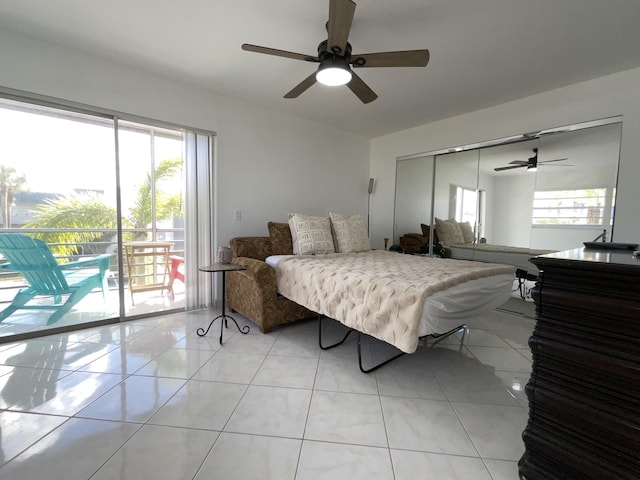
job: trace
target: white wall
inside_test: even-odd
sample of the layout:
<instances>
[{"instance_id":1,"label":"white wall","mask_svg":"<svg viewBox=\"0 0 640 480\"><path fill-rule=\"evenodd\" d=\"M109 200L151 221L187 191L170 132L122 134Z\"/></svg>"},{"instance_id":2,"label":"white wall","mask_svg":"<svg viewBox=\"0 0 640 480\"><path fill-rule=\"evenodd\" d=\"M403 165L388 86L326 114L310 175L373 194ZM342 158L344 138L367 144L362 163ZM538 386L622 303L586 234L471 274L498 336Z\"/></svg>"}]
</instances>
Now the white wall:
<instances>
[{"instance_id":1,"label":"white wall","mask_svg":"<svg viewBox=\"0 0 640 480\"><path fill-rule=\"evenodd\" d=\"M640 242L640 223L637 211L640 204L640 190L637 186L640 178L640 69L634 69L510 102L497 106L373 139L371 146L371 175L377 179L377 189L372 198L372 214L371 237L374 246L380 246L384 237L392 231L396 157L432 151L555 127L579 123L590 120L621 115L623 124L616 217L613 239L619 242Z\"/></svg>"},{"instance_id":2,"label":"white wall","mask_svg":"<svg viewBox=\"0 0 640 480\"><path fill-rule=\"evenodd\" d=\"M0 30L0 86L202 129L217 132L216 219L218 244L226 245L231 237L242 235L267 235L267 220L286 221L288 212L295 211L310 214L323 214L327 209L347 214L360 213L366 219L369 170L369 140L310 121L229 99L192 86L106 61L73 50L50 45L9 32ZM242 210L242 221L233 221L233 210Z\"/></svg>"}]
</instances>

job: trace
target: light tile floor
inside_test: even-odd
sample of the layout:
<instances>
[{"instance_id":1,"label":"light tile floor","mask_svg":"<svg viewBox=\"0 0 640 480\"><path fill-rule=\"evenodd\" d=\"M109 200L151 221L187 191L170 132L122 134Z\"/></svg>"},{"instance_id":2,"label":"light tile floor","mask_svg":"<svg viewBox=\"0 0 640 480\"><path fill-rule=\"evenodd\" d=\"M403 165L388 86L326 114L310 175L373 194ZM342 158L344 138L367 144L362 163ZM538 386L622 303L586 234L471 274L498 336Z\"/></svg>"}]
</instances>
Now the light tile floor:
<instances>
[{"instance_id":1,"label":"light tile floor","mask_svg":"<svg viewBox=\"0 0 640 480\"><path fill-rule=\"evenodd\" d=\"M194 332L218 312L200 310L46 337L0 346L0 477L4 480L169 479L378 480L448 479L517 480L517 461L524 451L521 435L527 420L527 403L524 390L531 368L526 342L534 327L533 319L499 310L476 319L462 348L454 337L433 346L425 346L369 375L359 372L354 338L333 350L321 351L317 343L317 319L282 326L265 336L253 325L249 335L240 335L232 324L225 332L224 346L218 345L218 325L203 339ZM364 360L379 359L392 352L388 346L372 339L366 343ZM325 343L343 327L326 320L329 331ZM250 323L237 314L241 325Z\"/></svg>"}]
</instances>

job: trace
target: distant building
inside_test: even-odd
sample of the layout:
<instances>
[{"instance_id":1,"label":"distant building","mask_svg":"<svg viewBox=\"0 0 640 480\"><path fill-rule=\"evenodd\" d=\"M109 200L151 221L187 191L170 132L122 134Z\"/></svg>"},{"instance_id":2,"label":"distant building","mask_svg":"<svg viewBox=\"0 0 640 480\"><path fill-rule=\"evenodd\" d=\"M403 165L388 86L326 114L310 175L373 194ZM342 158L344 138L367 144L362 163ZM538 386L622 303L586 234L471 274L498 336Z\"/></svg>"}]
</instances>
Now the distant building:
<instances>
[{"instance_id":1,"label":"distant building","mask_svg":"<svg viewBox=\"0 0 640 480\"><path fill-rule=\"evenodd\" d=\"M62 193L30 192L19 192L14 195L14 200L11 211L11 228L19 228L30 222L33 219L35 211L48 200L54 200L66 195ZM74 189L74 193L78 194L87 193L95 193L99 195L104 194L104 190L84 189Z\"/></svg>"}]
</instances>

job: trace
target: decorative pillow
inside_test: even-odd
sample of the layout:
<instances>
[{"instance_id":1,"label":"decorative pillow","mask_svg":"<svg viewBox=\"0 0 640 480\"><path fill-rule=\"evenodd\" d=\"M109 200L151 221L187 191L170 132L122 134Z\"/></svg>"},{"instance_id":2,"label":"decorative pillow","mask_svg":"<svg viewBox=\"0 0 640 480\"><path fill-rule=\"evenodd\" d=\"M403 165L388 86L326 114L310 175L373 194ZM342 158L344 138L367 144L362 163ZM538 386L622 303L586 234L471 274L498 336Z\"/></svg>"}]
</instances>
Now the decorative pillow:
<instances>
[{"instance_id":1,"label":"decorative pillow","mask_svg":"<svg viewBox=\"0 0 640 480\"><path fill-rule=\"evenodd\" d=\"M453 240L455 244L463 244L465 243L463 234L462 233L459 222L457 222L455 218L450 218L446 221L453 225L453 233L454 237Z\"/></svg>"},{"instance_id":2,"label":"decorative pillow","mask_svg":"<svg viewBox=\"0 0 640 480\"><path fill-rule=\"evenodd\" d=\"M459 225L463 238L465 244L473 243L475 239L475 238L472 227L471 228L470 222L466 221L467 222L461 222L457 224Z\"/></svg>"},{"instance_id":3,"label":"decorative pillow","mask_svg":"<svg viewBox=\"0 0 640 480\"><path fill-rule=\"evenodd\" d=\"M362 252L371 250L364 222L360 215L356 214L351 216L345 216L340 214L329 212L334 236L336 251L339 253Z\"/></svg>"},{"instance_id":4,"label":"decorative pillow","mask_svg":"<svg viewBox=\"0 0 640 480\"><path fill-rule=\"evenodd\" d=\"M272 253L274 255L293 255L293 244L291 230L288 223L284 223L268 222L268 229L270 238Z\"/></svg>"},{"instance_id":5,"label":"decorative pillow","mask_svg":"<svg viewBox=\"0 0 640 480\"><path fill-rule=\"evenodd\" d=\"M319 217L300 214L291 214L288 222L290 227L293 246L293 252L295 255L335 253L335 249L331 229L329 217Z\"/></svg>"},{"instance_id":6,"label":"decorative pillow","mask_svg":"<svg viewBox=\"0 0 640 480\"><path fill-rule=\"evenodd\" d=\"M439 239L444 245L449 246L457 244L464 244L464 239L459 224L454 220L456 219L443 220L436 218L436 229Z\"/></svg>"}]
</instances>

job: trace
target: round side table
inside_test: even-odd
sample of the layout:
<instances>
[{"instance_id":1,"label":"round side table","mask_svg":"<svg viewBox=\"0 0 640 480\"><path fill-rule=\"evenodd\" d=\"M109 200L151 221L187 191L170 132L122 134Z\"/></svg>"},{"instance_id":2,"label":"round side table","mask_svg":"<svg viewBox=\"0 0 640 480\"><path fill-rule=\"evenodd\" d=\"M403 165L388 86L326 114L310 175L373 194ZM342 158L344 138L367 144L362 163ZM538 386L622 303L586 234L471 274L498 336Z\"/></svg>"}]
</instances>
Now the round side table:
<instances>
[{"instance_id":1,"label":"round side table","mask_svg":"<svg viewBox=\"0 0 640 480\"><path fill-rule=\"evenodd\" d=\"M250 327L245 325L242 329L238 324L236 320L231 316L226 314L226 277L225 272L248 270L247 267L242 265L231 263L216 263L208 266L199 267L199 271L212 273L221 272L222 274L222 313L211 320L206 330L202 328L198 328L196 332L198 336L205 336L209 331L216 320L221 319L220 343L222 346L223 332L225 327L227 327L227 320L231 319L235 324L240 333L245 334L249 333Z\"/></svg>"}]
</instances>

